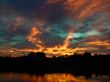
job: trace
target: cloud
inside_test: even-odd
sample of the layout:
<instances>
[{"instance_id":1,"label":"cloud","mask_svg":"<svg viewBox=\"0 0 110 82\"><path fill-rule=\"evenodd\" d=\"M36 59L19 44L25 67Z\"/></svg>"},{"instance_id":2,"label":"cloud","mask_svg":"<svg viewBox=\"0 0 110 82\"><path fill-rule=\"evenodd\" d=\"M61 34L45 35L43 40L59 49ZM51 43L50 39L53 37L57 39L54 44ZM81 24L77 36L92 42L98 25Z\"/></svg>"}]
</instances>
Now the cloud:
<instances>
[{"instance_id":1,"label":"cloud","mask_svg":"<svg viewBox=\"0 0 110 82\"><path fill-rule=\"evenodd\" d=\"M44 47L52 47L58 45L63 45L63 43L69 32L70 33L71 32L73 37L70 43L72 45L68 46L74 49L75 48L83 48L94 47L90 49L92 49L97 48L100 52L107 51L107 53L110 48L109 47L110 36L109 38L110 32L110 23L109 25L110 19L110 4L109 6L110 0L30 0L32 1L28 0L5 0L0 2L0 8L0 46L8 47L8 46L16 48L35 48L35 45L34 45L27 40L27 36L30 34L30 30L34 27L36 27L36 29L42 34L34 36L34 38L37 42L38 37L42 42ZM101 41L96 45L92 43L97 43L96 38L99 41ZM107 41L107 42L102 45L103 41ZM106 48L108 50L102 49L106 47Z\"/></svg>"},{"instance_id":2,"label":"cloud","mask_svg":"<svg viewBox=\"0 0 110 82\"><path fill-rule=\"evenodd\" d=\"M105 48L108 48L109 50L110 46L110 41L103 41L98 40L94 41L85 43L88 45L95 46L99 46L100 47L101 46Z\"/></svg>"}]
</instances>

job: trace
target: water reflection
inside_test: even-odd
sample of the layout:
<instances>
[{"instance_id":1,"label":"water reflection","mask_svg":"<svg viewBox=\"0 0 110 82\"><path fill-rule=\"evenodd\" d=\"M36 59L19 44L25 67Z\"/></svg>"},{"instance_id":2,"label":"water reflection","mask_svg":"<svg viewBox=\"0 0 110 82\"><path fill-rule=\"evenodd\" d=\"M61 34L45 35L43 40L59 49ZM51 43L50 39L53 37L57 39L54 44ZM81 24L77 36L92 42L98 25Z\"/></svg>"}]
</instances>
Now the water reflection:
<instances>
[{"instance_id":1,"label":"water reflection","mask_svg":"<svg viewBox=\"0 0 110 82\"><path fill-rule=\"evenodd\" d=\"M83 76L75 76L71 74L46 74L41 76L39 75L26 74L14 73L1 73L0 76L0 82L110 82L110 77L105 75L101 76L97 76L97 77L94 75L93 74L91 78L86 78Z\"/></svg>"}]
</instances>

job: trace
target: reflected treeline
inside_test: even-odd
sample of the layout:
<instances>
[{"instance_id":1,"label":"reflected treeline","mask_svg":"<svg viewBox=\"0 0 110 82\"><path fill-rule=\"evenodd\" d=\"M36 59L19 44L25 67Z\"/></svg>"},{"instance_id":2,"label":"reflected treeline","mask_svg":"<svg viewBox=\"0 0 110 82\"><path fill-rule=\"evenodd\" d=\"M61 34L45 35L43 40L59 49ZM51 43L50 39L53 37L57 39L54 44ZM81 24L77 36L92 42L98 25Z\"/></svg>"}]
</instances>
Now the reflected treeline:
<instances>
[{"instance_id":1,"label":"reflected treeline","mask_svg":"<svg viewBox=\"0 0 110 82\"><path fill-rule=\"evenodd\" d=\"M33 53L35 52L30 52L27 56L17 57L14 58L10 57L0 57L0 71L3 72L16 72L35 73L39 74L52 73L72 73L78 75L84 75L89 77L90 76L93 74L95 74L110 75L109 73L110 67L110 57L109 53L108 55L96 55L98 54L91 55L91 53L87 52L86 52L83 54L76 54L76 53L73 55L68 56L64 56L56 57L54 56L51 58L46 57L46 54L41 52Z\"/></svg>"}]
</instances>

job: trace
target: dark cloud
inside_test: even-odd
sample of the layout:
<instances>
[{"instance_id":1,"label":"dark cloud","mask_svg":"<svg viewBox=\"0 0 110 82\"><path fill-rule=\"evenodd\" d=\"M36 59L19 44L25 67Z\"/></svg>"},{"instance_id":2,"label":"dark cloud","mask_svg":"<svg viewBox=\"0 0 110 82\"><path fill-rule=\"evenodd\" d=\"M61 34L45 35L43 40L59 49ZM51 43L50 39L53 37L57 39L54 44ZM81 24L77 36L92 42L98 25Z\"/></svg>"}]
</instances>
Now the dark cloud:
<instances>
[{"instance_id":1,"label":"dark cloud","mask_svg":"<svg viewBox=\"0 0 110 82\"><path fill-rule=\"evenodd\" d=\"M34 11L38 11L38 13L43 5L44 5L45 1L46 0L30 0L32 1L28 0L18 0L14 1L16 0L10 0L12 1L8 0L9 5L20 13L29 14L30 14Z\"/></svg>"},{"instance_id":2,"label":"dark cloud","mask_svg":"<svg viewBox=\"0 0 110 82\"><path fill-rule=\"evenodd\" d=\"M43 34L39 37L45 46L50 47L51 47L62 44L63 43L63 39L62 38L55 35L56 34L49 33L45 33Z\"/></svg>"},{"instance_id":3,"label":"dark cloud","mask_svg":"<svg viewBox=\"0 0 110 82\"><path fill-rule=\"evenodd\" d=\"M45 15L46 19L50 22L58 22L63 20L66 15L65 12L63 8L64 8L63 4L61 2L59 3L58 3L50 5L46 5L45 9L46 11L45 10Z\"/></svg>"}]
</instances>

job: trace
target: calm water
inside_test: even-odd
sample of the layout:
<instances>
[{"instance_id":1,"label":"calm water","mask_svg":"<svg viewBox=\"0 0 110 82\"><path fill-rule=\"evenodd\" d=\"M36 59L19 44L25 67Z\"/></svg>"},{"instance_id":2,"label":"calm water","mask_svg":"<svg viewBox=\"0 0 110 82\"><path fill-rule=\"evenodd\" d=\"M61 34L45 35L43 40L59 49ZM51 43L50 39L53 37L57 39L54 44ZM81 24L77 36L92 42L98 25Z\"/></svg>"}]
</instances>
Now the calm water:
<instances>
[{"instance_id":1,"label":"calm water","mask_svg":"<svg viewBox=\"0 0 110 82\"><path fill-rule=\"evenodd\" d=\"M97 76L97 77L94 75L93 74L91 78L86 78L83 76L76 76L69 74L46 74L42 76L36 75L25 74L15 73L1 73L0 76L0 82L110 82L110 77L105 75L101 76Z\"/></svg>"}]
</instances>

